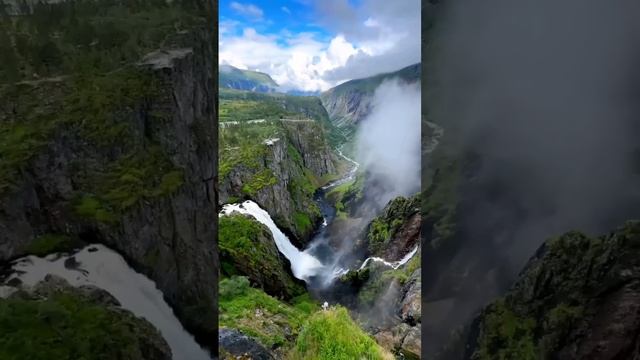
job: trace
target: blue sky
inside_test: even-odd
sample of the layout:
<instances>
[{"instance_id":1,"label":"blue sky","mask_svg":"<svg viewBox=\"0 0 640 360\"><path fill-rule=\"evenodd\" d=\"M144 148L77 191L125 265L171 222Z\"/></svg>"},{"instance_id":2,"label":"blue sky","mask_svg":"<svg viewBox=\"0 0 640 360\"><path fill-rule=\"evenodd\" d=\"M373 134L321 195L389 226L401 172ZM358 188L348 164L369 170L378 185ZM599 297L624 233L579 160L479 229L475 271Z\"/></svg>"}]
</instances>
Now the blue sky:
<instances>
[{"instance_id":1,"label":"blue sky","mask_svg":"<svg viewBox=\"0 0 640 360\"><path fill-rule=\"evenodd\" d=\"M235 21L249 26L253 26L256 30L266 34L276 34L285 28L294 33L307 32L314 32L318 37L326 40L330 39L331 34L318 24L314 24L313 11L312 5L308 2L302 1L278 1L260 0L251 2L233 1L221 1L219 11L221 21ZM235 35L241 35L241 27L235 28Z\"/></svg>"},{"instance_id":2,"label":"blue sky","mask_svg":"<svg viewBox=\"0 0 640 360\"><path fill-rule=\"evenodd\" d=\"M325 90L347 80L395 70L420 61L420 0L274 0L232 1L224 0L219 2L220 30L220 63L268 73L284 88L311 91Z\"/></svg>"}]
</instances>

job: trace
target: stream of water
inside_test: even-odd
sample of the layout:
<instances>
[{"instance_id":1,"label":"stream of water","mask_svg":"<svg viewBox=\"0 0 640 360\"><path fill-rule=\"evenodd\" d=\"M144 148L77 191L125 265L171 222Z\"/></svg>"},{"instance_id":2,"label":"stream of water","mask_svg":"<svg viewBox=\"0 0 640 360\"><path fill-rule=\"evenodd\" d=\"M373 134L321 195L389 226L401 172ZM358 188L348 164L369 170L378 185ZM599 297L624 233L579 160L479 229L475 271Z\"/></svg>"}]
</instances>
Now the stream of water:
<instances>
[{"instance_id":1,"label":"stream of water","mask_svg":"<svg viewBox=\"0 0 640 360\"><path fill-rule=\"evenodd\" d=\"M329 286L337 277L347 273L350 269L341 263L340 257L335 254L333 249L326 240L325 232L328 226L335 218L335 210L326 200L325 195L332 189L355 179L360 164L344 155L341 150L337 150L337 154L353 165L346 175L324 186L317 191L314 198L320 208L323 215L323 221L314 238L306 249L301 251L293 245L289 239L277 226L268 213L257 204L250 200L237 204L226 204L218 216L226 216L236 212L252 216L259 222L268 227L272 234L278 250L290 261L293 274L297 278L321 287ZM359 269L364 268L371 261L378 262L395 269L403 265L411 259L418 250L417 246L400 260L395 262L389 262L381 258L373 257L365 259Z\"/></svg>"},{"instance_id":2,"label":"stream of water","mask_svg":"<svg viewBox=\"0 0 640 360\"><path fill-rule=\"evenodd\" d=\"M121 255L103 245L97 244L87 246L71 255L52 254L42 258L34 256L29 256L16 260L12 267L13 273L7 278L7 282L14 278L18 278L25 286L33 286L44 279L47 274L53 274L65 279L72 286L92 285L105 290L118 300L123 308L128 310L137 316L145 318L159 331L167 342L172 352L174 360L211 360L210 356L183 327L168 304L164 300L162 292L158 289L153 281L131 268ZM7 296L16 289L6 286L0 286L0 296ZM70 267L69 263L78 264Z\"/></svg>"}]
</instances>

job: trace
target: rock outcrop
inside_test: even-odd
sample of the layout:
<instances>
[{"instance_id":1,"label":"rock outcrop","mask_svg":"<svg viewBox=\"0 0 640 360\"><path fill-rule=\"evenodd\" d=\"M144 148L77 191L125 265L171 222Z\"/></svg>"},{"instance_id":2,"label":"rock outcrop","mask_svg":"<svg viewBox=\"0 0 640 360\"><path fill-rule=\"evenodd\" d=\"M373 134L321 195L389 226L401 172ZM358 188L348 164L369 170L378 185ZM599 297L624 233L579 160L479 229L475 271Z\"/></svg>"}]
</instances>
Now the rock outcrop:
<instances>
[{"instance_id":1,"label":"rock outcrop","mask_svg":"<svg viewBox=\"0 0 640 360\"><path fill-rule=\"evenodd\" d=\"M314 175L320 178L329 175L336 175L336 158L327 143L325 133L321 125L314 121L282 121L287 132L288 138L296 149L301 154L304 167L312 171Z\"/></svg>"},{"instance_id":2,"label":"rock outcrop","mask_svg":"<svg viewBox=\"0 0 640 360\"><path fill-rule=\"evenodd\" d=\"M291 271L291 266L288 260L279 252L269 229L248 215L232 214L219 218L219 237L218 243L222 274L226 276L241 275L247 276L254 286L261 289L269 295L283 299L290 299L305 292L304 282L294 278Z\"/></svg>"},{"instance_id":3,"label":"rock outcrop","mask_svg":"<svg viewBox=\"0 0 640 360\"><path fill-rule=\"evenodd\" d=\"M233 329L221 328L219 331L219 339L221 350L221 359L238 360L273 360L274 358L266 348L256 341Z\"/></svg>"},{"instance_id":4,"label":"rock outcrop","mask_svg":"<svg viewBox=\"0 0 640 360\"><path fill-rule=\"evenodd\" d=\"M251 161L239 161L223 175L220 181L220 204L234 202L243 199L251 199L267 210L279 227L292 236L291 241L301 248L310 240L316 226L321 220L320 210L312 197L317 186L314 182L335 171L334 158L326 142L320 125L313 121L290 122L282 121L285 133L276 138L266 139L251 154Z\"/></svg>"},{"instance_id":5,"label":"rock outcrop","mask_svg":"<svg viewBox=\"0 0 640 360\"><path fill-rule=\"evenodd\" d=\"M72 287L64 279L48 274L44 280L28 291L21 290L12 294L6 299L0 299L0 307L12 310L4 313L1 320L2 338L12 344L13 348L20 345L17 341L30 345L19 350L4 348L2 353L29 356L34 355L42 357L40 346L45 346L47 352L53 356L83 356L94 356L98 358L105 357L122 359L159 360L172 360L171 350L159 331L144 318L139 318L121 308L117 300L104 290L91 286ZM124 337L117 339L123 341L115 346L102 347L103 343L91 342L97 337ZM58 336L65 336L62 342L40 337L48 331L57 332ZM81 316L93 316L94 325L85 321ZM39 311L39 315L24 313L27 309ZM5 338L15 335L24 337L10 341ZM20 325L18 330L6 328L13 325ZM32 319L24 319L19 316L28 316ZM65 316L65 312L72 313Z\"/></svg>"},{"instance_id":6,"label":"rock outcrop","mask_svg":"<svg viewBox=\"0 0 640 360\"><path fill-rule=\"evenodd\" d=\"M466 359L518 358L523 359L543 358L548 359L633 359L639 357L640 309L640 222L634 221L608 235L597 238L591 238L577 232L571 232L546 242L529 262L516 283L506 295L485 308L473 323L466 336Z\"/></svg>"},{"instance_id":7,"label":"rock outcrop","mask_svg":"<svg viewBox=\"0 0 640 360\"><path fill-rule=\"evenodd\" d=\"M368 251L371 256L381 257L390 262L398 261L415 248L420 242L421 219L420 208L420 200L419 195L410 198L398 197L389 202L385 207L381 216L375 218L366 229L366 233L363 237L365 240Z\"/></svg>"}]
</instances>

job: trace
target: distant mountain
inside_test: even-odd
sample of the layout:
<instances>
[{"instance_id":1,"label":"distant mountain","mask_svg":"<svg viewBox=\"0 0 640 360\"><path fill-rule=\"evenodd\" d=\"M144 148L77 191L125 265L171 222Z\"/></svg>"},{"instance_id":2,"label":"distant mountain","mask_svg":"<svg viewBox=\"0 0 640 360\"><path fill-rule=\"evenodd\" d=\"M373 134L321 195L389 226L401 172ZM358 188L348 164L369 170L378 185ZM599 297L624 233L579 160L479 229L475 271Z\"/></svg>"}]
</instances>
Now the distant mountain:
<instances>
[{"instance_id":1,"label":"distant mountain","mask_svg":"<svg viewBox=\"0 0 640 360\"><path fill-rule=\"evenodd\" d=\"M320 95L322 102L330 116L332 122L337 126L341 128L347 129L351 127L367 116L370 110L370 104L375 89L385 80L393 78L399 78L408 82L413 82L420 81L421 71L421 64L417 63L394 72L381 74L366 78L351 80L326 91Z\"/></svg>"},{"instance_id":2,"label":"distant mountain","mask_svg":"<svg viewBox=\"0 0 640 360\"><path fill-rule=\"evenodd\" d=\"M276 92L278 88L278 85L268 74L260 72L248 70L243 70L230 65L220 65L219 70L219 88L226 88L265 93Z\"/></svg>"},{"instance_id":3,"label":"distant mountain","mask_svg":"<svg viewBox=\"0 0 640 360\"><path fill-rule=\"evenodd\" d=\"M289 95L300 96L318 96L322 93L319 91L312 91L294 90L285 91L287 92L285 93Z\"/></svg>"}]
</instances>

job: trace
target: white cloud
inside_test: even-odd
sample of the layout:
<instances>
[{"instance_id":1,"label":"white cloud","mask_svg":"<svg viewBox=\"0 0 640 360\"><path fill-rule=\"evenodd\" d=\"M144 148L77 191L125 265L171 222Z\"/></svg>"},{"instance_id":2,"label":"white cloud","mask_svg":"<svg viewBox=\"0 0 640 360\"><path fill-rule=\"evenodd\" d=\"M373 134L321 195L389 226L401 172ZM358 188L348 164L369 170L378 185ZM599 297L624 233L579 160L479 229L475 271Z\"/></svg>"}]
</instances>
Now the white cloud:
<instances>
[{"instance_id":1,"label":"white cloud","mask_svg":"<svg viewBox=\"0 0 640 360\"><path fill-rule=\"evenodd\" d=\"M282 5L281 10L284 12L288 14L292 14L291 13L290 9L285 6L283 6Z\"/></svg>"},{"instance_id":2,"label":"white cloud","mask_svg":"<svg viewBox=\"0 0 640 360\"><path fill-rule=\"evenodd\" d=\"M245 4L233 1L235 2L231 2L230 7L234 10L241 15L249 18L255 20L261 20L264 14L262 9L252 4Z\"/></svg>"},{"instance_id":3,"label":"white cloud","mask_svg":"<svg viewBox=\"0 0 640 360\"><path fill-rule=\"evenodd\" d=\"M358 8L354 8L347 0L328 0L316 2L318 15L324 28L334 31L335 36L328 42L319 40L317 35L309 32L295 34L284 28L280 29L277 34L261 34L252 27L245 27L240 35L231 35L232 31L224 32L221 22L220 63L268 73L284 90L295 89L310 91L324 90L351 79L365 77L385 72L393 71L420 61L421 32L420 19L420 0L391 1L387 0L364 0ZM251 6L234 3L244 8ZM282 11L287 12L288 8L282 6Z\"/></svg>"},{"instance_id":4,"label":"white cloud","mask_svg":"<svg viewBox=\"0 0 640 360\"><path fill-rule=\"evenodd\" d=\"M331 40L328 45L317 40L313 33L301 33L293 35L262 35L252 28L245 28L242 35L226 37L220 43L219 59L221 64L229 64L240 68L261 71L270 74L274 80L286 90L297 89L308 91L325 90L335 85L337 81L329 81L322 79L322 75L331 70L344 65L357 50L340 35Z\"/></svg>"}]
</instances>

